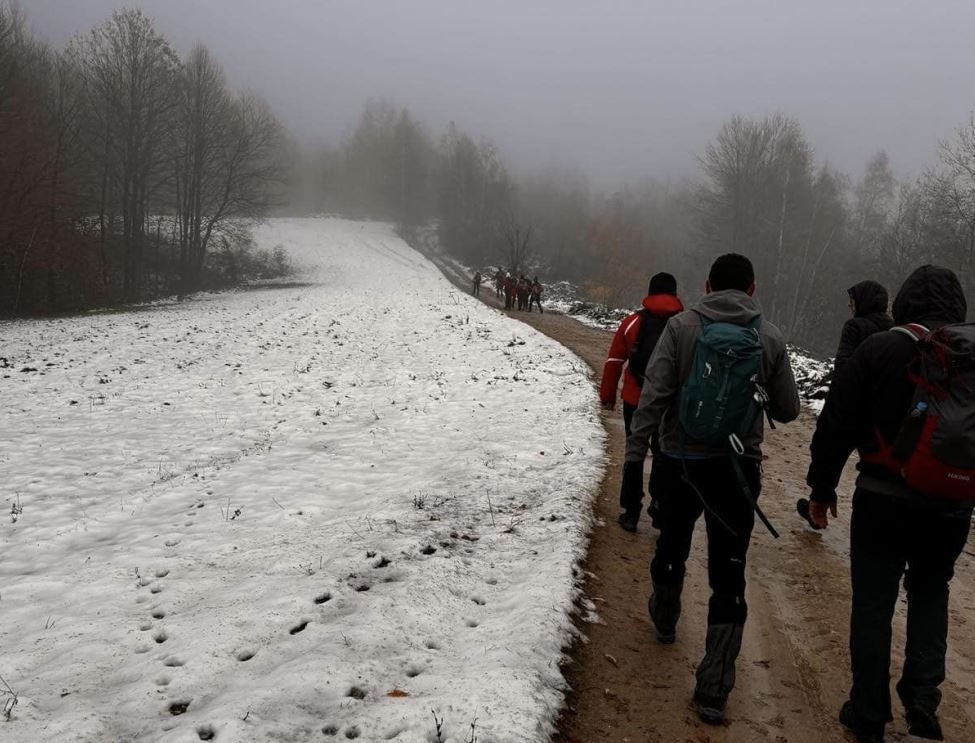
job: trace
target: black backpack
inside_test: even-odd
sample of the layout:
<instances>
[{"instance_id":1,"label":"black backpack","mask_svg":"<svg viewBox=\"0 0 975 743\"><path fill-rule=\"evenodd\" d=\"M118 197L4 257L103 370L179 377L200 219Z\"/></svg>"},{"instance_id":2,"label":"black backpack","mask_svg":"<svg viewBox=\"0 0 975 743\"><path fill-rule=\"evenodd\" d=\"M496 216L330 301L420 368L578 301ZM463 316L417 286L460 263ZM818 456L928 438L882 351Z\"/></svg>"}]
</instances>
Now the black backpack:
<instances>
[{"instance_id":1,"label":"black backpack","mask_svg":"<svg viewBox=\"0 0 975 743\"><path fill-rule=\"evenodd\" d=\"M644 308L638 312L641 318L638 336L636 342L631 348L628 360L628 369L631 375L642 385L649 360L670 317L662 317L653 315L650 311Z\"/></svg>"}]
</instances>

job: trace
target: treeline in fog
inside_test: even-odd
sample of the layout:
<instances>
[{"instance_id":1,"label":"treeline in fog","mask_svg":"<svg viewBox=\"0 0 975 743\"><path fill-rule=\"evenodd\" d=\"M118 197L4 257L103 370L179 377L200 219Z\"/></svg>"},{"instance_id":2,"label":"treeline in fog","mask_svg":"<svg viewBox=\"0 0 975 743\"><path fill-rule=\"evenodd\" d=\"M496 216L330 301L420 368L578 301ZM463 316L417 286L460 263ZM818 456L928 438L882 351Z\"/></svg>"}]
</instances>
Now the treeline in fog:
<instances>
[{"instance_id":1,"label":"treeline in fog","mask_svg":"<svg viewBox=\"0 0 975 743\"><path fill-rule=\"evenodd\" d=\"M196 47L182 60L140 11L121 11L57 51L32 36L26 16L13 4L0 6L0 313L47 312L135 301L235 282L245 275L283 271L283 256L256 255L250 248L245 219L259 217L271 207L273 189L281 174L282 129L272 113L260 98L229 90L219 64L203 46Z\"/></svg>"},{"instance_id":2,"label":"treeline in fog","mask_svg":"<svg viewBox=\"0 0 975 743\"><path fill-rule=\"evenodd\" d=\"M975 252L975 122L969 121L940 145L940 159L918 178L899 182L884 151L845 172L816 156L799 122L779 113L757 118L731 116L698 156L698 176L679 184L652 178L609 194L591 191L583 175L566 169L514 178L494 144L449 125L439 137L428 131L410 111L382 101L370 101L341 147L325 148L306 160L296 179L296 201L309 210L393 221L409 239L420 227L434 222L441 246L466 264L480 268L495 266L543 273L548 280L569 280L583 287L591 299L617 307L638 303L650 273L666 270L680 277L683 292L691 298L703 292L703 267L721 253L733 251L750 255L760 278L760 296L766 313L794 341L824 354L834 350L836 331L848 314L846 288L864 278L877 279L893 289L917 264L934 262L954 268L972 290Z\"/></svg>"},{"instance_id":3,"label":"treeline in fog","mask_svg":"<svg viewBox=\"0 0 975 743\"><path fill-rule=\"evenodd\" d=\"M845 288L868 277L894 288L911 268L930 260L958 271L969 291L975 288L975 119L964 123L940 144L939 157L922 175L900 181L883 151L866 163L831 164L812 148L799 122L779 113L761 117L730 116L698 154L697 174L677 183L648 172L645 181L605 193L591 189L584 174L565 167L527 174L510 166L493 143L452 123L434 132L420 114L382 100L369 100L341 142L313 148L293 143L261 98L229 89L218 61L201 45L181 58L139 11L121 11L56 51L32 36L28 21L15 5L0 5L0 313L21 313L110 305L224 285L288 270L284 256L255 252L247 227L269 213L338 215L390 221L413 243L436 235L440 247L474 268L502 267L578 284L594 302L631 307L641 298L649 274L664 270L678 275L684 296L692 299L703 290L702 267L724 251L744 252L755 262L765 312L793 341L826 354L847 311Z\"/></svg>"}]
</instances>

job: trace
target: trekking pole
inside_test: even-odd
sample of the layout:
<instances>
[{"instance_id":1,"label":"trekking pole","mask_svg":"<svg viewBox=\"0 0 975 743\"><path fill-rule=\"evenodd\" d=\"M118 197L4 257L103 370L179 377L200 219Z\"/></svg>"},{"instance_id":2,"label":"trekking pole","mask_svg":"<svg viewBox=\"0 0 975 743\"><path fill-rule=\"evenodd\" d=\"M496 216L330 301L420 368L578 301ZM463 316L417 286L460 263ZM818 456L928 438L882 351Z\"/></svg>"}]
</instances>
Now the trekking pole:
<instances>
[{"instance_id":1,"label":"trekking pole","mask_svg":"<svg viewBox=\"0 0 975 743\"><path fill-rule=\"evenodd\" d=\"M731 442L733 453L731 460L743 495L753 509L755 513L766 528L773 537L773 538L778 539L780 535L763 512L757 501L753 496L740 464L739 459L744 453L744 447L737 435L732 434L729 438Z\"/></svg>"}]
</instances>

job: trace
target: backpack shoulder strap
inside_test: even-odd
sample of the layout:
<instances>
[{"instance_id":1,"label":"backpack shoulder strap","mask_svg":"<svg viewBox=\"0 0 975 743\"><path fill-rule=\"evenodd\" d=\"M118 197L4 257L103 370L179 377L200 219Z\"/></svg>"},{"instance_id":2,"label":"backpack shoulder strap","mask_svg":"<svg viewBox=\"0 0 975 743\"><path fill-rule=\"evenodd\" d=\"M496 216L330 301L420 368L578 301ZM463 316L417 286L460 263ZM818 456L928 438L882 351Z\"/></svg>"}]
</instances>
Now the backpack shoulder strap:
<instances>
[{"instance_id":1,"label":"backpack shoulder strap","mask_svg":"<svg viewBox=\"0 0 975 743\"><path fill-rule=\"evenodd\" d=\"M910 323L904 325L891 328L892 331L901 333L910 337L913 341L917 342L929 334L930 330L926 327L917 323Z\"/></svg>"},{"instance_id":2,"label":"backpack shoulder strap","mask_svg":"<svg viewBox=\"0 0 975 743\"><path fill-rule=\"evenodd\" d=\"M698 316L702 330L715 322L709 318L705 315L698 309L692 308L692 311Z\"/></svg>"}]
</instances>

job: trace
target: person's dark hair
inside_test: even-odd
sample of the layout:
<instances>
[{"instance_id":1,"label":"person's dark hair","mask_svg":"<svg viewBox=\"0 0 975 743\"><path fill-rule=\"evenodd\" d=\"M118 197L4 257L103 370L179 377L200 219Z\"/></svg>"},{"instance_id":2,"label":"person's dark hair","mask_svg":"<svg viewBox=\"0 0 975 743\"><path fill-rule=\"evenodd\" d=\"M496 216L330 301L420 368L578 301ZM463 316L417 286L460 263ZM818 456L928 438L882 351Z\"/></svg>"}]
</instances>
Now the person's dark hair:
<instances>
[{"instance_id":1,"label":"person's dark hair","mask_svg":"<svg viewBox=\"0 0 975 743\"><path fill-rule=\"evenodd\" d=\"M735 290L746 292L755 282L753 265L747 257L734 253L729 253L721 256L715 260L711 267L708 279L712 291Z\"/></svg>"},{"instance_id":2,"label":"person's dark hair","mask_svg":"<svg viewBox=\"0 0 975 743\"><path fill-rule=\"evenodd\" d=\"M648 288L648 295L664 294L677 295L677 282L674 276L668 273L661 272L654 275L650 280Z\"/></svg>"}]
</instances>

